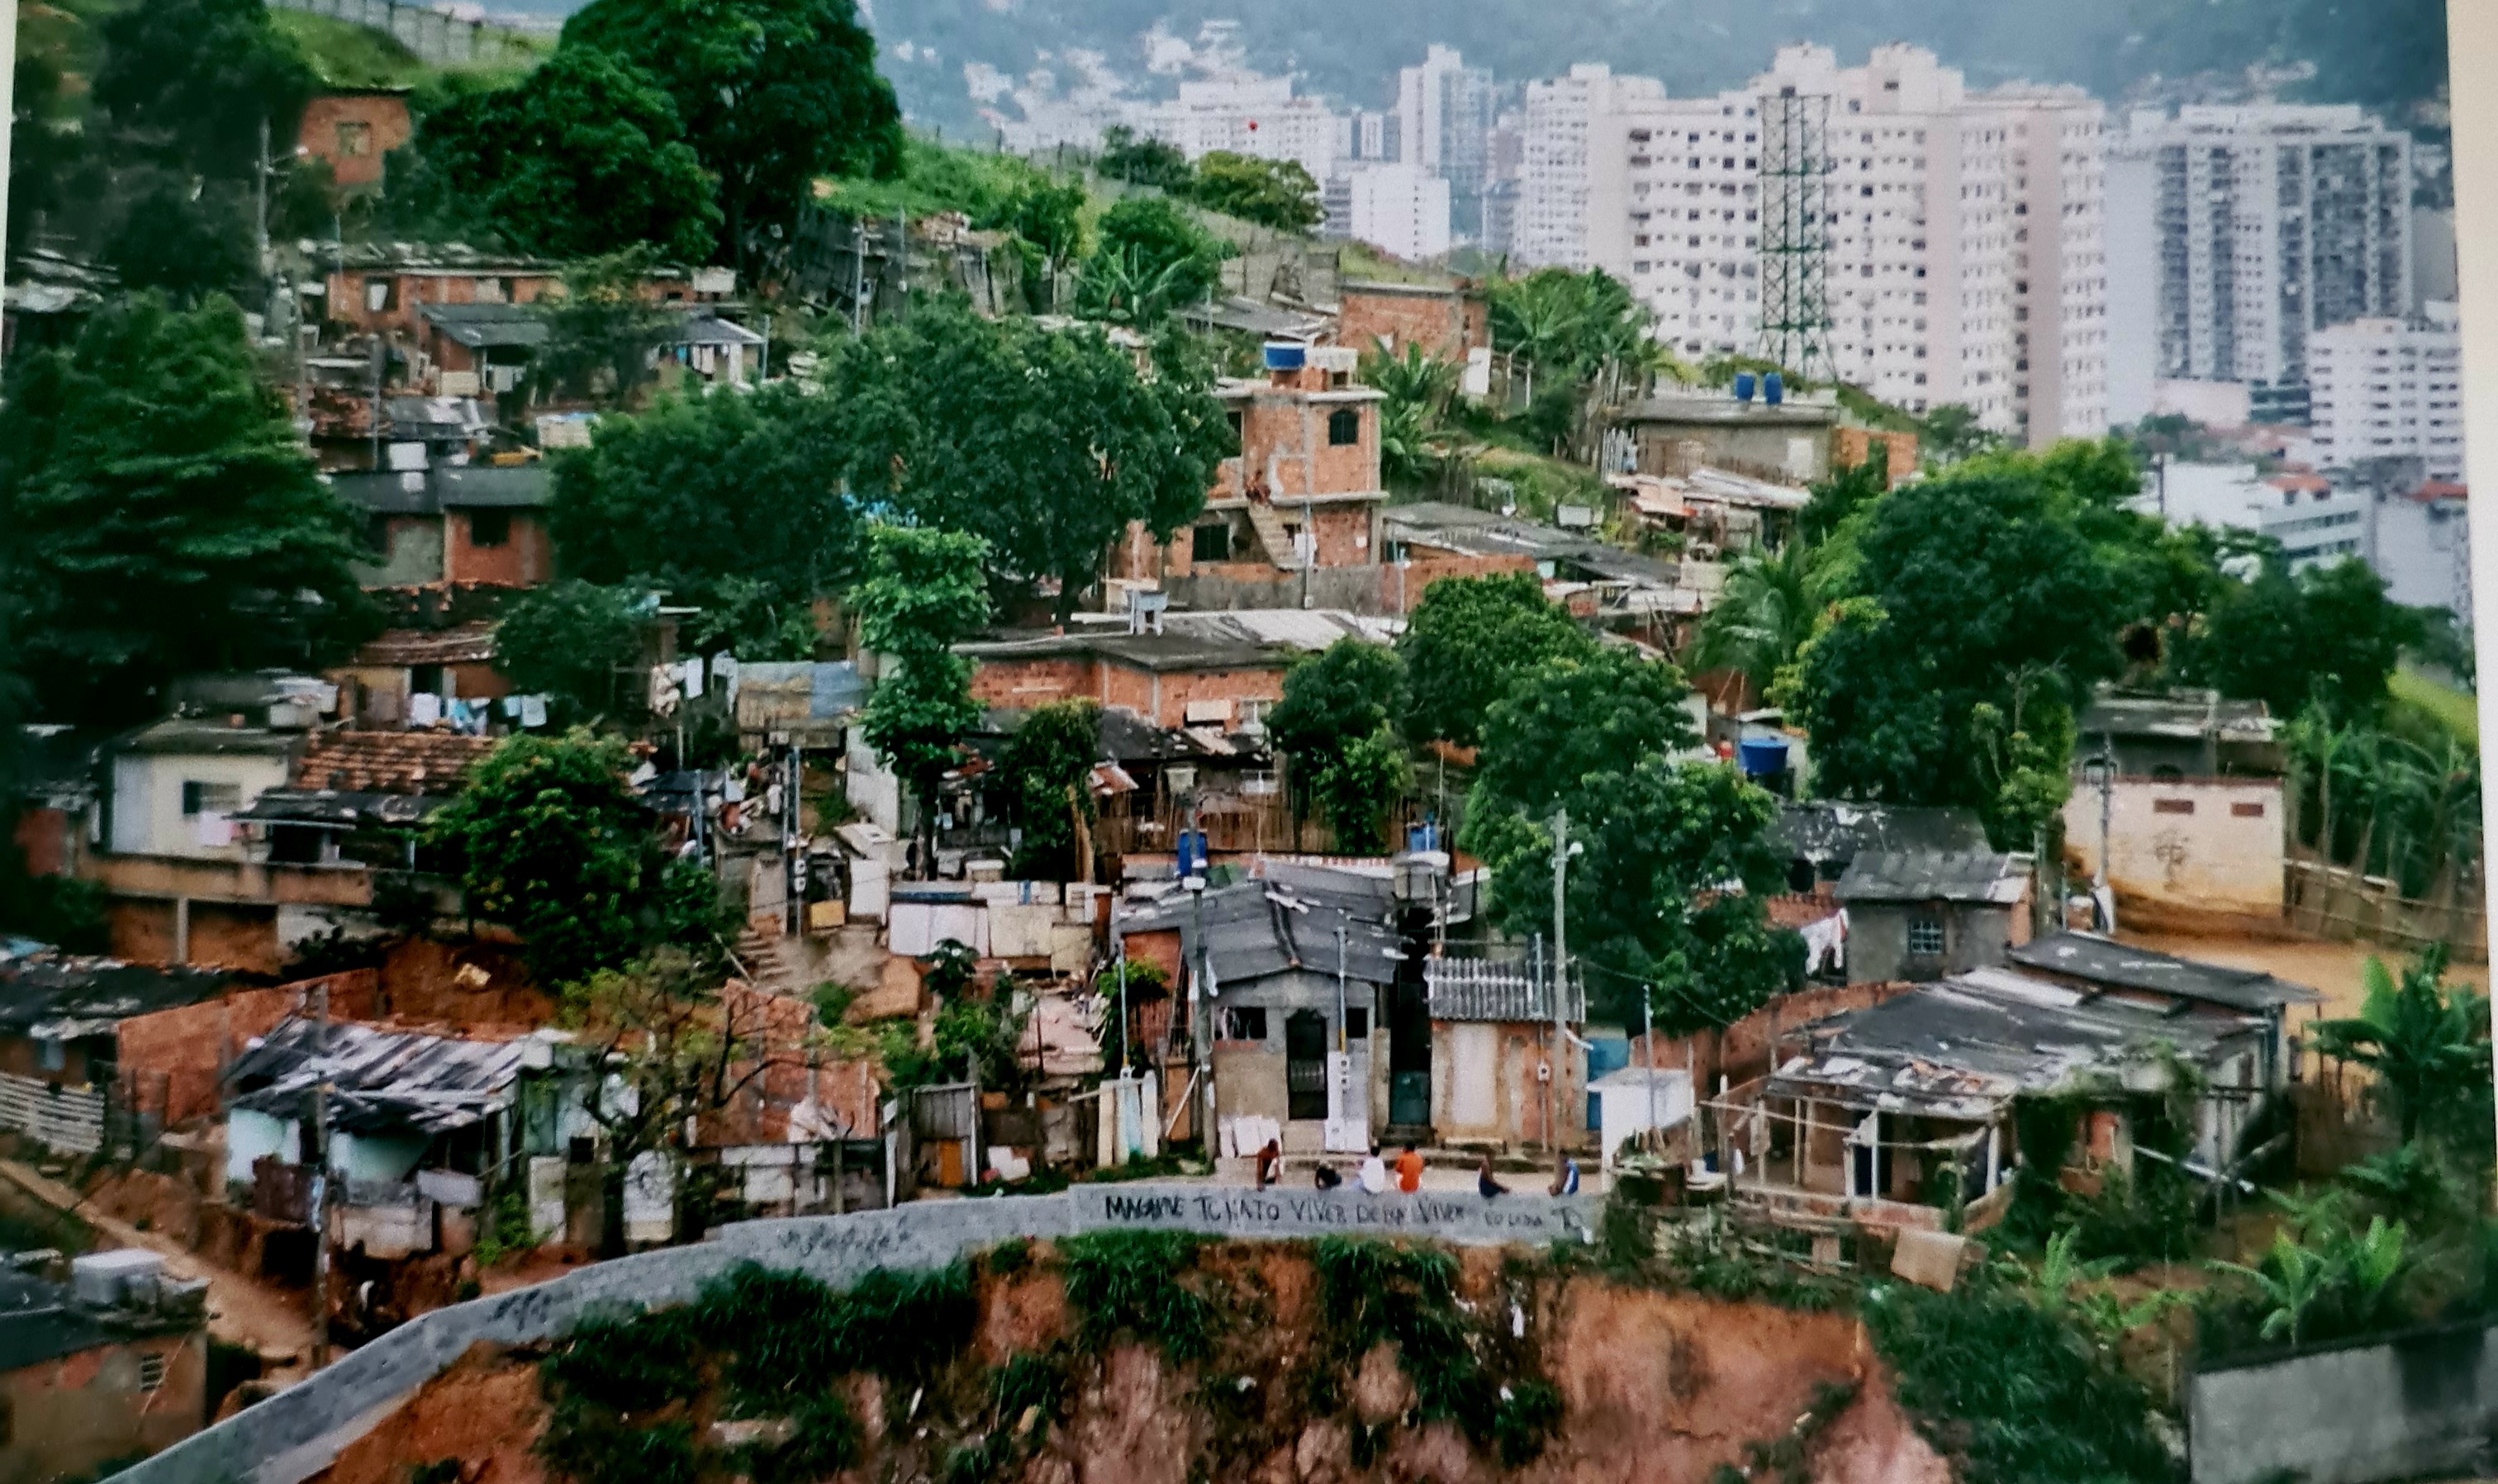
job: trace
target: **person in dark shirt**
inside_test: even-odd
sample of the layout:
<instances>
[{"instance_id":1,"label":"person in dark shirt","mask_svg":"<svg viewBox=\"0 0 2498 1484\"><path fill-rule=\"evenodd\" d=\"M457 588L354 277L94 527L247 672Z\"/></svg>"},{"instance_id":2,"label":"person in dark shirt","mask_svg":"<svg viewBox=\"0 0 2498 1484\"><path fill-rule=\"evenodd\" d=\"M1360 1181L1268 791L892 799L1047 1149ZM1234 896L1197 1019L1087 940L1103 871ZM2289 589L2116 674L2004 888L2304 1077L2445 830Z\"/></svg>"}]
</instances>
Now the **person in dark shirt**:
<instances>
[{"instance_id":1,"label":"person in dark shirt","mask_svg":"<svg viewBox=\"0 0 2498 1484\"><path fill-rule=\"evenodd\" d=\"M1478 1186L1480 1194L1489 1199L1508 1192L1506 1187L1495 1178L1491 1155L1488 1152L1482 1156L1478 1172Z\"/></svg>"}]
</instances>

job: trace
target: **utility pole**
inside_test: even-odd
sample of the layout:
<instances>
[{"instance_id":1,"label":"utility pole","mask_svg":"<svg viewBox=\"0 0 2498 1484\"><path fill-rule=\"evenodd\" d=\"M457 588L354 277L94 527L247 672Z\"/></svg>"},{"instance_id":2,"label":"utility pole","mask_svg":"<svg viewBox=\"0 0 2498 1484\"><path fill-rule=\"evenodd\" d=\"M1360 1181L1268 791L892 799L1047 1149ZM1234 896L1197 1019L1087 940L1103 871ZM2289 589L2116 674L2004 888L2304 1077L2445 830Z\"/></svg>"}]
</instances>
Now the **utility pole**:
<instances>
[{"instance_id":1,"label":"utility pole","mask_svg":"<svg viewBox=\"0 0 2498 1484\"><path fill-rule=\"evenodd\" d=\"M1539 932L1530 936L1530 987L1543 987L1546 983L1543 935ZM1551 1143L1554 1106L1551 1069L1548 1063L1548 1075L1545 1081L1545 1130Z\"/></svg>"},{"instance_id":2,"label":"utility pole","mask_svg":"<svg viewBox=\"0 0 2498 1484\"><path fill-rule=\"evenodd\" d=\"M2112 795L2117 763L2111 736L2103 733L2099 772L2099 848L2095 876L2094 916L2104 915L2108 920L2099 926L2112 931L2114 927L2112 890L2110 886L2110 856L2112 830Z\"/></svg>"},{"instance_id":3,"label":"utility pole","mask_svg":"<svg viewBox=\"0 0 2498 1484\"><path fill-rule=\"evenodd\" d=\"M1131 1062L1127 987L1128 963L1123 935L1120 941L1116 963L1120 1055L1118 1064L1118 1079L1124 1081L1129 1077Z\"/></svg>"},{"instance_id":4,"label":"utility pole","mask_svg":"<svg viewBox=\"0 0 2498 1484\"><path fill-rule=\"evenodd\" d=\"M255 270L266 280L271 271L268 221L268 188L272 168L270 157L270 133L268 117L264 113L258 122L255 180Z\"/></svg>"},{"instance_id":5,"label":"utility pole","mask_svg":"<svg viewBox=\"0 0 2498 1484\"><path fill-rule=\"evenodd\" d=\"M1195 871L1187 878L1192 896L1197 963L1191 985L1193 1042L1201 1082L1201 1118L1199 1131L1204 1155L1211 1162L1220 1148L1215 1129L1216 1106L1213 1064L1211 1058L1214 986L1210 983L1210 958L1205 937L1203 900L1208 887L1198 796L1191 787L1189 847Z\"/></svg>"},{"instance_id":6,"label":"utility pole","mask_svg":"<svg viewBox=\"0 0 2498 1484\"><path fill-rule=\"evenodd\" d=\"M1557 810L1553 821L1553 939L1552 1077L1555 1113L1562 1105L1561 1089L1564 1078L1564 1058L1567 1039L1565 1009L1568 976L1565 914L1566 895L1566 873L1569 852L1567 810ZM1557 1151L1559 1139L1558 1123L1548 1123L1548 1130Z\"/></svg>"},{"instance_id":7,"label":"utility pole","mask_svg":"<svg viewBox=\"0 0 2498 1484\"><path fill-rule=\"evenodd\" d=\"M314 1137L315 1170L311 1181L309 1216L314 1239L312 1314L313 1325L312 1365L316 1371L328 1364L330 1345L329 1300L330 1243L327 1225L330 1141L327 1117L329 1027L329 992L327 980L317 983L314 992L316 1079L309 1094Z\"/></svg>"},{"instance_id":8,"label":"utility pole","mask_svg":"<svg viewBox=\"0 0 2498 1484\"><path fill-rule=\"evenodd\" d=\"M18 11L17 0L0 0L0 285L5 285L7 277L8 205L11 169L14 111L14 82Z\"/></svg>"},{"instance_id":9,"label":"utility pole","mask_svg":"<svg viewBox=\"0 0 2498 1484\"><path fill-rule=\"evenodd\" d=\"M1652 986L1645 981L1642 986L1643 1007L1643 1037L1645 1045L1646 1078L1649 1122L1643 1142L1644 1146L1649 1146L1656 1133L1657 1116L1655 1077L1656 1064L1653 1032L1652 1000Z\"/></svg>"}]
</instances>

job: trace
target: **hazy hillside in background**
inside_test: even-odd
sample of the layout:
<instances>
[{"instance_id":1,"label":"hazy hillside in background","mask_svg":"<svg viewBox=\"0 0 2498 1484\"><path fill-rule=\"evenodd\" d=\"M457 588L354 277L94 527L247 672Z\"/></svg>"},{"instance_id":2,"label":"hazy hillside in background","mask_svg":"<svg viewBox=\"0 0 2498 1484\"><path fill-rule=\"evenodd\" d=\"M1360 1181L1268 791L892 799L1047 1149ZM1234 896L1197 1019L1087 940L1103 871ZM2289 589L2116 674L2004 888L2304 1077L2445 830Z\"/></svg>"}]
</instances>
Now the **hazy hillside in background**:
<instances>
[{"instance_id":1,"label":"hazy hillside in background","mask_svg":"<svg viewBox=\"0 0 2498 1484\"><path fill-rule=\"evenodd\" d=\"M1678 94L1733 86L1763 68L1779 43L1809 38L1857 60L1872 45L1900 40L1929 47L1982 85L2018 78L2081 83L2109 98L2123 97L2146 77L2242 72L2252 64L2314 64L2317 76L2291 91L2322 101L2357 101L2402 112L2436 94L2445 75L2444 10L2438 0L2102 0L2098 3L2004 3L2001 0L1368 0L1355 7L1332 0L871 0L866 9L884 51L881 61L915 121L960 131L977 122L966 86L966 64L1022 81L1036 67L1051 67L1062 90L1081 68L1070 58L1090 51L1139 93L1168 92L1171 78L1148 73L1148 34L1190 42L1205 20L1237 19L1250 66L1300 75L1306 88L1375 108L1393 101L1394 68L1419 61L1427 42L1450 43L1507 80L1544 77L1589 59L1662 78Z\"/></svg>"}]
</instances>

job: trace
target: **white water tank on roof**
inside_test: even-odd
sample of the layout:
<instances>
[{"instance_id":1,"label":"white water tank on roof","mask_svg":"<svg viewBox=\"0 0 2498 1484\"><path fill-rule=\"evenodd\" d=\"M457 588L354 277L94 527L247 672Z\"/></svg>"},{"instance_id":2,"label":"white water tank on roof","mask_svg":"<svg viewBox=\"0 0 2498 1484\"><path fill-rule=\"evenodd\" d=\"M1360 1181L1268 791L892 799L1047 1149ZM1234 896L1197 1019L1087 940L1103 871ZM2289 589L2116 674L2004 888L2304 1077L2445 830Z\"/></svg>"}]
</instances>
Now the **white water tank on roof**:
<instances>
[{"instance_id":1,"label":"white water tank on roof","mask_svg":"<svg viewBox=\"0 0 2498 1484\"><path fill-rule=\"evenodd\" d=\"M80 1302L99 1308L153 1305L164 1277L165 1259L157 1252L137 1248L125 1248L80 1255L72 1261L72 1286Z\"/></svg>"}]
</instances>

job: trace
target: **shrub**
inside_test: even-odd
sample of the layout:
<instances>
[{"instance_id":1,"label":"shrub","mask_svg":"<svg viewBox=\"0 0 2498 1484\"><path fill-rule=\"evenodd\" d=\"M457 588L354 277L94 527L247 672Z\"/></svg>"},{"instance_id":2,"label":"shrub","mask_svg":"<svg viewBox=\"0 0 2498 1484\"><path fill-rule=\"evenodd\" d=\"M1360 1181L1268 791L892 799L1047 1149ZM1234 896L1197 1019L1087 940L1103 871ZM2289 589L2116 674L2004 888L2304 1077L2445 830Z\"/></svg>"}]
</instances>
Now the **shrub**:
<instances>
[{"instance_id":1,"label":"shrub","mask_svg":"<svg viewBox=\"0 0 2498 1484\"><path fill-rule=\"evenodd\" d=\"M1557 1388L1543 1380L1530 1380L1506 1389L1493 1417L1492 1439L1503 1467L1518 1469L1540 1456L1548 1439L1557 1431L1563 1414L1563 1403Z\"/></svg>"},{"instance_id":2,"label":"shrub","mask_svg":"<svg viewBox=\"0 0 2498 1484\"><path fill-rule=\"evenodd\" d=\"M699 1471L694 1452L692 1424L682 1419L640 1429L620 1426L577 1404L560 1404L537 1448L551 1474L585 1484L604 1484L630 1479L636 1484L698 1484Z\"/></svg>"},{"instance_id":3,"label":"shrub","mask_svg":"<svg viewBox=\"0 0 2498 1484\"><path fill-rule=\"evenodd\" d=\"M1219 1317L1215 1305L1181 1282L1181 1274L1192 1267L1201 1240L1191 1233L1113 1230L1070 1238L1061 1244L1069 1301L1080 1313L1079 1338L1086 1348L1099 1353L1124 1335L1155 1344L1173 1360L1188 1364L1207 1357Z\"/></svg>"},{"instance_id":4,"label":"shrub","mask_svg":"<svg viewBox=\"0 0 2498 1484\"><path fill-rule=\"evenodd\" d=\"M597 1316L576 1325L542 1363L542 1374L554 1383L559 1395L624 1414L658 1410L672 1402L693 1398L702 1388L695 1335L679 1310L658 1313Z\"/></svg>"}]
</instances>

